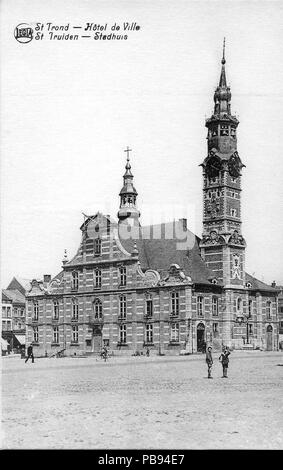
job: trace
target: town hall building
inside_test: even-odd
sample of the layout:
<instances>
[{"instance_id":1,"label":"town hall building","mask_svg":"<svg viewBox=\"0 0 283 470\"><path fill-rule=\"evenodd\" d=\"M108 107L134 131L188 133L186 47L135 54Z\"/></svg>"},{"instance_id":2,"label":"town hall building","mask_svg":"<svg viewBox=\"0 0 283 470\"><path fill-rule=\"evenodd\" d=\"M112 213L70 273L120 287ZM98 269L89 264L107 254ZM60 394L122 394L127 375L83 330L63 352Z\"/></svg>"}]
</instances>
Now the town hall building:
<instances>
[{"instance_id":1,"label":"town hall building","mask_svg":"<svg viewBox=\"0 0 283 470\"><path fill-rule=\"evenodd\" d=\"M207 155L201 164L203 181L203 231L201 239L189 230L186 219L142 227L139 221L138 194L135 187L128 149L117 221L100 212L86 217L81 227L81 243L75 255L70 261L65 254L60 273L52 279L47 276L41 281L33 280L27 296L27 344L33 343L34 354L38 356L50 355L63 350L65 355L97 355L105 345L114 355L144 353L149 348L151 353L166 354L195 353L203 351L210 344L214 350L220 350L223 345L238 349L244 348L270 350L278 350L278 290L254 278L245 271L245 259L246 243L242 233L241 212L241 174L245 166L237 150L237 134L239 121L231 112L231 92L226 81L224 48L219 84L214 94L214 112L205 124L207 128Z\"/></svg>"}]
</instances>

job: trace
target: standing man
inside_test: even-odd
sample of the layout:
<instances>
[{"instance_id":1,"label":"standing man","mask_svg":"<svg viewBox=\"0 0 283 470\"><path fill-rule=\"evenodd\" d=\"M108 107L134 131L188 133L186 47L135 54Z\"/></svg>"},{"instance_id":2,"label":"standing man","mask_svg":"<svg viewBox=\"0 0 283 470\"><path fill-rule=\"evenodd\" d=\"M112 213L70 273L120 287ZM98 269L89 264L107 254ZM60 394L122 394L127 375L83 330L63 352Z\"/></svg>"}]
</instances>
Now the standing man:
<instances>
[{"instance_id":1,"label":"standing man","mask_svg":"<svg viewBox=\"0 0 283 470\"><path fill-rule=\"evenodd\" d=\"M223 370L223 374L222 378L228 378L227 373L229 361L229 357L230 353L229 348L226 346L225 346L222 353L221 354L219 358L219 360L222 364Z\"/></svg>"},{"instance_id":2,"label":"standing man","mask_svg":"<svg viewBox=\"0 0 283 470\"><path fill-rule=\"evenodd\" d=\"M213 363L212 352L212 348L210 347L208 347L206 351L206 361L208 369L208 378L212 378L211 373Z\"/></svg>"},{"instance_id":3,"label":"standing man","mask_svg":"<svg viewBox=\"0 0 283 470\"><path fill-rule=\"evenodd\" d=\"M32 359L32 363L34 363L34 359L33 350L32 344L30 344L27 350L28 356L25 361L25 363L27 362L30 357Z\"/></svg>"}]
</instances>

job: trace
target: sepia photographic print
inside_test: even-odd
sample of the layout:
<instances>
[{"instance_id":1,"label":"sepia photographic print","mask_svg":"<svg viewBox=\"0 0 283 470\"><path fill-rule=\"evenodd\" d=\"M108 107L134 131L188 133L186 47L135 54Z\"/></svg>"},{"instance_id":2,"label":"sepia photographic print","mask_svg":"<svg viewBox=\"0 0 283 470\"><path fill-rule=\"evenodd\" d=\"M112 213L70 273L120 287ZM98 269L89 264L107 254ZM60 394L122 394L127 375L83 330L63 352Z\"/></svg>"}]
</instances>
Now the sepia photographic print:
<instances>
[{"instance_id":1,"label":"sepia photographic print","mask_svg":"<svg viewBox=\"0 0 283 470\"><path fill-rule=\"evenodd\" d=\"M133 468L137 465L188 466L188 450L283 450L282 398L283 370L283 176L282 149L283 91L283 5L281 1L191 0L1 0L1 298L1 450L94 450L94 465L107 464Z\"/></svg>"}]
</instances>

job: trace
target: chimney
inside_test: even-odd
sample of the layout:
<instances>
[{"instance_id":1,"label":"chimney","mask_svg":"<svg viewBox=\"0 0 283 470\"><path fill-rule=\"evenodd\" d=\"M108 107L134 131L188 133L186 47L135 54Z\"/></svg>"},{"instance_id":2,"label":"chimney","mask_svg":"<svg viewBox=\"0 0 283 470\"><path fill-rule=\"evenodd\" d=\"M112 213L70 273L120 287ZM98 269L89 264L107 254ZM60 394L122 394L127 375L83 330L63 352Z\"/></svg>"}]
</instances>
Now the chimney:
<instances>
[{"instance_id":1,"label":"chimney","mask_svg":"<svg viewBox=\"0 0 283 470\"><path fill-rule=\"evenodd\" d=\"M44 274L43 277L43 284L45 288L50 281L51 281L51 275L47 274Z\"/></svg>"}]
</instances>

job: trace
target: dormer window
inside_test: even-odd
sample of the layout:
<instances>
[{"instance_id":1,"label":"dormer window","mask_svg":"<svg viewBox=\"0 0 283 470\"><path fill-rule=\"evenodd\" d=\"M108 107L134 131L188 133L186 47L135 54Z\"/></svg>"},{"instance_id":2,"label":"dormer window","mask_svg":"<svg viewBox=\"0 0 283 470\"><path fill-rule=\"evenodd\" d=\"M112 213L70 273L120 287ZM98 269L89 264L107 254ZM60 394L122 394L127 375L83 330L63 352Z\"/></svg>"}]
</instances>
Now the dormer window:
<instances>
[{"instance_id":1,"label":"dormer window","mask_svg":"<svg viewBox=\"0 0 283 470\"><path fill-rule=\"evenodd\" d=\"M234 208L230 208L230 215L233 217L237 217L237 210Z\"/></svg>"},{"instance_id":2,"label":"dormer window","mask_svg":"<svg viewBox=\"0 0 283 470\"><path fill-rule=\"evenodd\" d=\"M253 285L249 282L247 282L246 285L247 288L251 288L252 286Z\"/></svg>"},{"instance_id":3,"label":"dormer window","mask_svg":"<svg viewBox=\"0 0 283 470\"><path fill-rule=\"evenodd\" d=\"M100 256L101 254L101 240L100 238L96 238L94 241L94 252L95 256Z\"/></svg>"}]
</instances>

